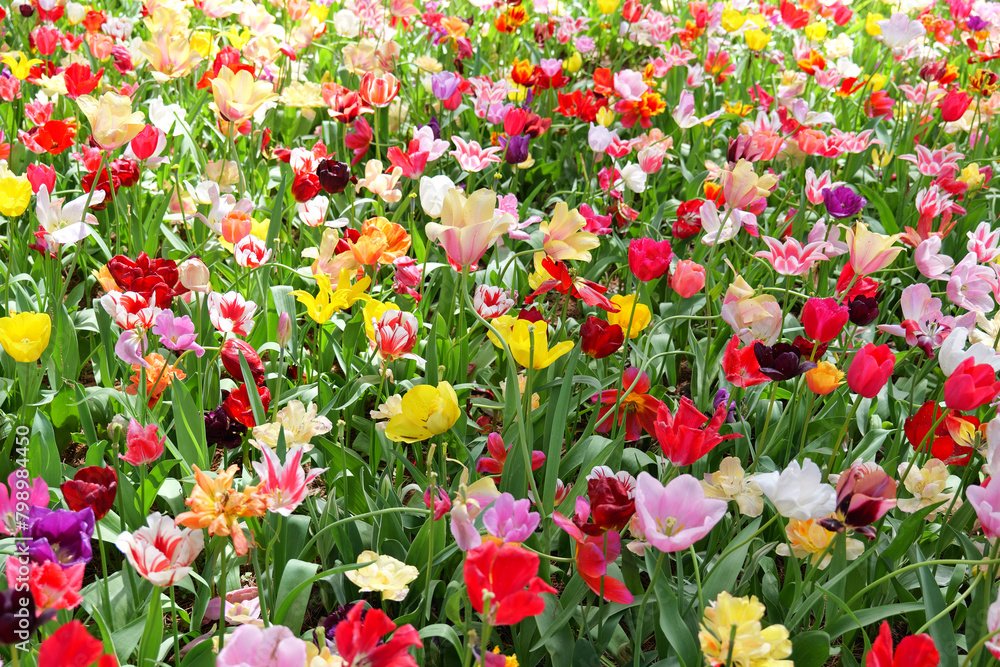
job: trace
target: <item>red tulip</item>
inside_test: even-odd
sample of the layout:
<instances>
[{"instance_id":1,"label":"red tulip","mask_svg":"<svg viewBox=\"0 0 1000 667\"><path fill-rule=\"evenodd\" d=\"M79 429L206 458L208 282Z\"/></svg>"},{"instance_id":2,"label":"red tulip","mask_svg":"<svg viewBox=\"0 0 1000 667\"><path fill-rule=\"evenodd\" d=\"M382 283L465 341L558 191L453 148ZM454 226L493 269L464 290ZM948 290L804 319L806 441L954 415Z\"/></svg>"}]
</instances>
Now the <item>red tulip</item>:
<instances>
[{"instance_id":1,"label":"red tulip","mask_svg":"<svg viewBox=\"0 0 1000 667\"><path fill-rule=\"evenodd\" d=\"M807 336L814 341L823 343L831 341L837 338L849 319L850 311L847 307L833 298L810 298L805 303L800 318Z\"/></svg>"},{"instance_id":2,"label":"red tulip","mask_svg":"<svg viewBox=\"0 0 1000 667\"><path fill-rule=\"evenodd\" d=\"M879 634L865 660L865 667L937 667L940 660L939 654L931 637L926 634L913 635L902 638L894 654L893 647L892 633L888 622L883 621Z\"/></svg>"},{"instance_id":3,"label":"red tulip","mask_svg":"<svg viewBox=\"0 0 1000 667\"><path fill-rule=\"evenodd\" d=\"M870 470L863 464L856 464L840 475L837 487L836 514L820 520L820 524L829 531L842 532L848 527L869 539L874 539L876 532L871 525L896 506L896 482L880 468Z\"/></svg>"},{"instance_id":4,"label":"red tulip","mask_svg":"<svg viewBox=\"0 0 1000 667\"><path fill-rule=\"evenodd\" d=\"M557 593L554 589L537 576L540 559L537 555L518 546L507 544L500 546L493 542L487 542L468 552L464 566L464 578L473 608L485 616L492 626L513 625L530 616L537 616L545 611L545 602L539 595L543 593ZM487 593L491 596L486 603Z\"/></svg>"},{"instance_id":5,"label":"red tulip","mask_svg":"<svg viewBox=\"0 0 1000 667\"><path fill-rule=\"evenodd\" d=\"M55 170L50 166L38 164L29 164L26 169L26 175L32 186L32 190L36 195L42 184L46 186L50 196L54 191L55 187L56 175Z\"/></svg>"},{"instance_id":6,"label":"red tulip","mask_svg":"<svg viewBox=\"0 0 1000 667\"><path fill-rule=\"evenodd\" d=\"M765 383L769 381L768 377L761 373L759 364L756 358L753 346L749 346L739 349L740 340L739 336L734 334L727 345L723 355L722 367L727 381L738 387L745 388Z\"/></svg>"},{"instance_id":7,"label":"red tulip","mask_svg":"<svg viewBox=\"0 0 1000 667\"><path fill-rule=\"evenodd\" d=\"M159 132L156 127L147 124L142 131L131 140L130 147L135 157L139 160L144 160L154 155L160 136Z\"/></svg>"},{"instance_id":8,"label":"red tulip","mask_svg":"<svg viewBox=\"0 0 1000 667\"><path fill-rule=\"evenodd\" d=\"M63 75L67 90L67 96L74 99L92 92L99 84L103 74L104 68L99 69L96 73L92 73L88 65L77 63L73 63L63 71Z\"/></svg>"},{"instance_id":9,"label":"red tulip","mask_svg":"<svg viewBox=\"0 0 1000 667\"><path fill-rule=\"evenodd\" d=\"M727 409L725 405L720 404L711 419L697 410L690 398L682 397L677 410L672 415L666 404L662 404L657 414L655 426L657 438L664 454L675 466L687 466L699 460L722 441L742 437L741 434L719 435L719 429L727 417Z\"/></svg>"},{"instance_id":10,"label":"red tulip","mask_svg":"<svg viewBox=\"0 0 1000 667\"><path fill-rule=\"evenodd\" d=\"M91 508L97 520L104 518L112 507L117 492L117 475L114 469L97 466L90 466L79 469L72 480L64 482L61 487L65 501L71 510L78 512L87 507Z\"/></svg>"},{"instance_id":11,"label":"red tulip","mask_svg":"<svg viewBox=\"0 0 1000 667\"><path fill-rule=\"evenodd\" d=\"M673 255L669 241L665 240L657 242L650 238L639 238L631 240L628 250L628 257L629 267L632 273L643 282L654 280L662 276L669 268L670 261Z\"/></svg>"},{"instance_id":12,"label":"red tulip","mask_svg":"<svg viewBox=\"0 0 1000 667\"><path fill-rule=\"evenodd\" d=\"M237 390L227 395L223 402L223 407L228 415L248 428L255 428L256 424L249 398L247 385L243 382ZM256 387L264 412L268 410L271 396L267 386Z\"/></svg>"},{"instance_id":13,"label":"red tulip","mask_svg":"<svg viewBox=\"0 0 1000 667\"><path fill-rule=\"evenodd\" d=\"M687 238L700 232L702 228L702 223L700 217L700 208L704 203L704 199L692 199L681 204L677 210L677 217L671 228L671 232L674 237L679 240Z\"/></svg>"},{"instance_id":14,"label":"red tulip","mask_svg":"<svg viewBox=\"0 0 1000 667\"><path fill-rule=\"evenodd\" d=\"M238 339L231 338L226 340L220 351L220 356L224 367L228 373L238 380L243 380L242 368L240 362L240 353L243 354L255 383L259 386L264 383L265 370L259 355L252 345Z\"/></svg>"},{"instance_id":15,"label":"red tulip","mask_svg":"<svg viewBox=\"0 0 1000 667\"><path fill-rule=\"evenodd\" d=\"M500 433L494 432L487 437L487 447L490 457L480 458L477 462L476 469L477 473L489 473L495 475L501 475L510 449L503 441ZM532 470L538 470L544 463L546 457L544 453L539 451L532 451Z\"/></svg>"},{"instance_id":16,"label":"red tulip","mask_svg":"<svg viewBox=\"0 0 1000 667\"><path fill-rule=\"evenodd\" d=\"M972 101L970 96L965 91L951 91L944 96L939 104L942 114L943 121L952 122L959 120L965 113L968 109Z\"/></svg>"},{"instance_id":17,"label":"red tulip","mask_svg":"<svg viewBox=\"0 0 1000 667\"><path fill-rule=\"evenodd\" d=\"M374 667L417 667L417 663L409 653L410 646L422 647L423 645L415 628L409 624L398 627L383 611L376 609L364 610L365 602L359 602L350 609L345 620L337 624L334 631L336 647L342 659L349 665L370 665ZM393 631L391 638L383 641L384 636Z\"/></svg>"},{"instance_id":18,"label":"red tulip","mask_svg":"<svg viewBox=\"0 0 1000 667\"><path fill-rule=\"evenodd\" d=\"M155 295L156 301L155 305L160 308L169 308L176 293L179 277L177 266L174 260L149 257L145 252L141 252L135 261L123 255L117 255L107 262L108 270L123 292L132 291L141 295L148 300Z\"/></svg>"},{"instance_id":19,"label":"red tulip","mask_svg":"<svg viewBox=\"0 0 1000 667\"><path fill-rule=\"evenodd\" d=\"M968 358L962 362L946 380L944 387L944 396L947 407L953 410L971 411L991 402L1000 392L1000 381L996 381L996 373L991 366L984 364L976 364L974 358Z\"/></svg>"},{"instance_id":20,"label":"red tulip","mask_svg":"<svg viewBox=\"0 0 1000 667\"><path fill-rule=\"evenodd\" d=\"M870 342L855 353L847 374L847 382L850 389L855 393L867 398L874 398L888 382L892 374L895 361L895 355L887 345L876 346Z\"/></svg>"},{"instance_id":21,"label":"red tulip","mask_svg":"<svg viewBox=\"0 0 1000 667\"><path fill-rule=\"evenodd\" d=\"M970 443L974 440L973 436L977 430L982 431L983 427L977 417L964 415L939 407L933 400L925 402L912 417L908 417L904 423L904 434L915 450L926 452L948 465L967 465L974 450ZM936 425L934 433L930 435L930 429Z\"/></svg>"},{"instance_id":22,"label":"red tulip","mask_svg":"<svg viewBox=\"0 0 1000 667\"><path fill-rule=\"evenodd\" d=\"M80 620L73 620L56 630L39 646L38 665L42 667L50 667L72 665L87 667L95 664L99 667L114 667L118 664L115 655L103 655L104 646L102 642L91 635Z\"/></svg>"},{"instance_id":23,"label":"red tulip","mask_svg":"<svg viewBox=\"0 0 1000 667\"><path fill-rule=\"evenodd\" d=\"M600 359L610 356L620 349L624 341L624 332L618 324L611 324L604 320L590 315L580 328L582 352L595 359Z\"/></svg>"}]
</instances>

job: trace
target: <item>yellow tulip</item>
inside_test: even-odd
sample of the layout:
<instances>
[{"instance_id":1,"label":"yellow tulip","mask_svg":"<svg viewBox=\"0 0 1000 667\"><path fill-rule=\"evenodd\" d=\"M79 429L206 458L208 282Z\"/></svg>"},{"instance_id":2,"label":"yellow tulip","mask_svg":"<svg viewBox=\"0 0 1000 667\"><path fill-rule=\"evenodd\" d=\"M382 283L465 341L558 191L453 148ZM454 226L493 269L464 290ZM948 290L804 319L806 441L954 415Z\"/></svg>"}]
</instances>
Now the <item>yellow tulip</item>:
<instances>
[{"instance_id":1,"label":"yellow tulip","mask_svg":"<svg viewBox=\"0 0 1000 667\"><path fill-rule=\"evenodd\" d=\"M590 250L597 248L600 244L598 237L593 233L582 231L586 224L586 220L575 208L570 210L565 202L559 202L555 207L551 221L542 221L540 228L544 235L543 250L552 258L560 261L575 260L587 262L591 260Z\"/></svg>"},{"instance_id":2,"label":"yellow tulip","mask_svg":"<svg viewBox=\"0 0 1000 667\"><path fill-rule=\"evenodd\" d=\"M457 421L461 415L456 393L448 382L441 382L435 387L428 385L418 385L409 390L402 398L402 411L390 419L386 425L385 434L387 438L395 442L418 442L448 431Z\"/></svg>"},{"instance_id":3,"label":"yellow tulip","mask_svg":"<svg viewBox=\"0 0 1000 667\"><path fill-rule=\"evenodd\" d=\"M746 16L739 12L731 8L727 8L722 12L721 25L726 32L731 33L740 29L746 21Z\"/></svg>"},{"instance_id":4,"label":"yellow tulip","mask_svg":"<svg viewBox=\"0 0 1000 667\"><path fill-rule=\"evenodd\" d=\"M51 318L45 313L19 313L8 317L0 318L0 343L7 354L17 361L21 362L32 363L37 361L48 346L51 330Z\"/></svg>"},{"instance_id":5,"label":"yellow tulip","mask_svg":"<svg viewBox=\"0 0 1000 667\"><path fill-rule=\"evenodd\" d=\"M227 121L239 124L251 117L264 102L278 97L274 91L273 84L265 81L256 80L253 74L245 70L241 70L235 73L227 67L223 67L218 74L212 81L212 86L214 101L220 115Z\"/></svg>"},{"instance_id":6,"label":"yellow tulip","mask_svg":"<svg viewBox=\"0 0 1000 667\"><path fill-rule=\"evenodd\" d=\"M805 27L804 32L809 39L815 42L821 41L826 37L828 30L825 24L817 22L808 25Z\"/></svg>"},{"instance_id":7,"label":"yellow tulip","mask_svg":"<svg viewBox=\"0 0 1000 667\"><path fill-rule=\"evenodd\" d=\"M325 22L329 14L329 8L311 1L307 14L316 18L321 23Z\"/></svg>"},{"instance_id":8,"label":"yellow tulip","mask_svg":"<svg viewBox=\"0 0 1000 667\"><path fill-rule=\"evenodd\" d=\"M567 71L571 73L577 72L583 66L582 57L579 52L574 52L569 58L564 61L564 66Z\"/></svg>"},{"instance_id":9,"label":"yellow tulip","mask_svg":"<svg viewBox=\"0 0 1000 667\"><path fill-rule=\"evenodd\" d=\"M637 295L616 295L610 298L611 302L619 308L619 313L607 313L609 323L619 325L623 331L627 331L628 337L632 339L636 338L640 332L647 328L651 322L651 311L645 304L637 303ZM631 327L628 326L631 319Z\"/></svg>"},{"instance_id":10,"label":"yellow tulip","mask_svg":"<svg viewBox=\"0 0 1000 667\"><path fill-rule=\"evenodd\" d=\"M0 214L9 218L20 216L26 209L30 202L32 194L32 188L30 182L24 177L18 177L7 175L0 179Z\"/></svg>"},{"instance_id":11,"label":"yellow tulip","mask_svg":"<svg viewBox=\"0 0 1000 667\"><path fill-rule=\"evenodd\" d=\"M559 358L574 348L574 342L564 341L549 349L546 322L530 322L526 320L515 320L509 316L503 316L493 320L493 325L507 344L516 362L522 366L531 367L537 370L546 368ZM503 348L502 344L492 332L487 335L496 347Z\"/></svg>"},{"instance_id":12,"label":"yellow tulip","mask_svg":"<svg viewBox=\"0 0 1000 667\"><path fill-rule=\"evenodd\" d=\"M963 168L960 175L957 180L965 183L969 186L967 193L972 193L979 189L983 184L985 180L985 175L980 170L978 163L971 163Z\"/></svg>"},{"instance_id":13,"label":"yellow tulip","mask_svg":"<svg viewBox=\"0 0 1000 667\"><path fill-rule=\"evenodd\" d=\"M20 52L10 52L0 57L0 62L7 65L10 69L12 74L19 80L24 80L29 74L31 69L34 65L43 63L40 59L28 59L26 55Z\"/></svg>"},{"instance_id":14,"label":"yellow tulip","mask_svg":"<svg viewBox=\"0 0 1000 667\"><path fill-rule=\"evenodd\" d=\"M859 276L869 275L885 268L890 265L903 248L895 246L896 241L903 235L897 234L889 236L870 231L865 223L857 222L855 228L846 228L846 241L849 251L851 265Z\"/></svg>"},{"instance_id":15,"label":"yellow tulip","mask_svg":"<svg viewBox=\"0 0 1000 667\"><path fill-rule=\"evenodd\" d=\"M598 0L597 4L600 12L605 15L609 15L615 12L618 8L620 3L619 0Z\"/></svg>"},{"instance_id":16,"label":"yellow tulip","mask_svg":"<svg viewBox=\"0 0 1000 667\"><path fill-rule=\"evenodd\" d=\"M770 34L766 33L759 29L753 29L745 32L744 35L746 42L749 48L754 51L759 51L765 48L769 42L771 38Z\"/></svg>"},{"instance_id":17,"label":"yellow tulip","mask_svg":"<svg viewBox=\"0 0 1000 667\"><path fill-rule=\"evenodd\" d=\"M894 155L893 151L886 149L882 149L874 148L871 153L873 166L877 168L884 168L890 163Z\"/></svg>"},{"instance_id":18,"label":"yellow tulip","mask_svg":"<svg viewBox=\"0 0 1000 667\"><path fill-rule=\"evenodd\" d=\"M327 322L334 313L348 309L359 300L368 298L364 293L372 280L366 276L353 285L350 282L350 273L342 269L336 290L332 290L330 278L324 273L317 273L315 277L320 291L315 296L303 290L297 290L290 293L306 306L309 317L319 324Z\"/></svg>"},{"instance_id":19,"label":"yellow tulip","mask_svg":"<svg viewBox=\"0 0 1000 667\"><path fill-rule=\"evenodd\" d=\"M884 19L883 15L876 13L869 13L866 18L865 27L867 34L874 37L881 35L882 32L878 22Z\"/></svg>"},{"instance_id":20,"label":"yellow tulip","mask_svg":"<svg viewBox=\"0 0 1000 667\"><path fill-rule=\"evenodd\" d=\"M110 151L118 148L129 142L145 127L144 114L139 111L133 112L130 98L113 92L109 92L96 99L88 94L77 98L77 104L90 123L93 137L100 147Z\"/></svg>"},{"instance_id":21,"label":"yellow tulip","mask_svg":"<svg viewBox=\"0 0 1000 667\"><path fill-rule=\"evenodd\" d=\"M605 127L609 127L613 124L616 115L612 110L607 107L601 107L597 113L596 119L599 124Z\"/></svg>"},{"instance_id":22,"label":"yellow tulip","mask_svg":"<svg viewBox=\"0 0 1000 667\"><path fill-rule=\"evenodd\" d=\"M211 34L205 31L197 31L192 34L190 40L190 47L203 58L207 58L210 54L212 49L212 41Z\"/></svg>"}]
</instances>

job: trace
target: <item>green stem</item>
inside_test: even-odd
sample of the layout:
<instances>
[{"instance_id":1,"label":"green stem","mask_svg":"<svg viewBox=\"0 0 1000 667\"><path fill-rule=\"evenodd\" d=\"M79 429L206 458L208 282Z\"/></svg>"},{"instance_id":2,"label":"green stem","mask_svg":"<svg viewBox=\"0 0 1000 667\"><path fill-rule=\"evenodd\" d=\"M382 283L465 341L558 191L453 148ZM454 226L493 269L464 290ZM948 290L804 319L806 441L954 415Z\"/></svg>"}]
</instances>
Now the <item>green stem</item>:
<instances>
[{"instance_id":1,"label":"green stem","mask_svg":"<svg viewBox=\"0 0 1000 667\"><path fill-rule=\"evenodd\" d=\"M171 585L169 588L170 599L171 603L171 623L173 634L173 642L174 648L175 664L180 662L180 649L177 623L178 623L176 610L177 608L175 596L175 586Z\"/></svg>"},{"instance_id":2,"label":"green stem","mask_svg":"<svg viewBox=\"0 0 1000 667\"><path fill-rule=\"evenodd\" d=\"M650 577L650 581L647 587L640 604L636 624L636 633L633 654L633 663L634 667L639 667L642 655L643 628L644 614L646 605L662 568L665 557L667 552L661 552L656 564L653 572Z\"/></svg>"},{"instance_id":3,"label":"green stem","mask_svg":"<svg viewBox=\"0 0 1000 667\"><path fill-rule=\"evenodd\" d=\"M220 553L220 575L217 586L220 600L220 610L217 633L218 633L218 649L220 653L224 646L225 629L226 625L225 608L226 600L227 572L226 545L223 541Z\"/></svg>"}]
</instances>

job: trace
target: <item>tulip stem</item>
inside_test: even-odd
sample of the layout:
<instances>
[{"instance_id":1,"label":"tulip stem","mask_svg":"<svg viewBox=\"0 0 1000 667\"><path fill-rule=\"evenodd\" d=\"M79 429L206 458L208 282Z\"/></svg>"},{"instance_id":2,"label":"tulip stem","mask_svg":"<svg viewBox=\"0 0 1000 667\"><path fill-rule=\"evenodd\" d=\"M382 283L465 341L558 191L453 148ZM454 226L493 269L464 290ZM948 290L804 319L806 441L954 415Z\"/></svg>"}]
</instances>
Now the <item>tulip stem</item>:
<instances>
[{"instance_id":1,"label":"tulip stem","mask_svg":"<svg viewBox=\"0 0 1000 667\"><path fill-rule=\"evenodd\" d=\"M218 651L221 652L224 646L224 642L226 619L226 588L227 584L226 580L227 574L226 545L223 540L220 552L220 575L217 586L220 600L220 611L218 623Z\"/></svg>"},{"instance_id":2,"label":"tulip stem","mask_svg":"<svg viewBox=\"0 0 1000 667\"><path fill-rule=\"evenodd\" d=\"M108 575L106 549L103 538L100 534L101 528L99 520L95 525L95 529L98 533L98 543L100 552L101 560L104 593L103 598L103 603L106 623L110 626L112 625L112 613L110 601L110 593Z\"/></svg>"},{"instance_id":3,"label":"tulip stem","mask_svg":"<svg viewBox=\"0 0 1000 667\"><path fill-rule=\"evenodd\" d=\"M169 586L169 590L171 605L171 625L173 633L174 654L175 658L175 664L180 663L180 653L178 631L178 620L176 612L177 608L175 596L175 585Z\"/></svg>"},{"instance_id":4,"label":"tulip stem","mask_svg":"<svg viewBox=\"0 0 1000 667\"><path fill-rule=\"evenodd\" d=\"M643 629L644 613L650 594L653 589L662 568L666 552L661 552L653 571L640 604L636 624L636 630L633 663L634 667L639 667L642 655Z\"/></svg>"},{"instance_id":5,"label":"tulip stem","mask_svg":"<svg viewBox=\"0 0 1000 667\"><path fill-rule=\"evenodd\" d=\"M833 442L830 460L828 466L828 472L832 472L838 451L847 434L851 422L854 418L863 397L858 394L846 419L837 437Z\"/></svg>"}]
</instances>

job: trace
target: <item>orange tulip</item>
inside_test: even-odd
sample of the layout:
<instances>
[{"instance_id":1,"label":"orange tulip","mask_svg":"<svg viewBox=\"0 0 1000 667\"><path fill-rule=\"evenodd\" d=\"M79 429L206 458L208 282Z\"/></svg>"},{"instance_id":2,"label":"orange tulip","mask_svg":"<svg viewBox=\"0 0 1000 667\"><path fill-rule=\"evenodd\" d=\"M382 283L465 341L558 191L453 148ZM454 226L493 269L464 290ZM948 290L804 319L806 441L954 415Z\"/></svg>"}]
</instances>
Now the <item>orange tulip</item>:
<instances>
[{"instance_id":1,"label":"orange tulip","mask_svg":"<svg viewBox=\"0 0 1000 667\"><path fill-rule=\"evenodd\" d=\"M214 479L209 478L201 469L192 465L197 484L184 503L191 509L175 518L176 524L195 529L207 528L210 535L232 536L233 544L237 555L242 556L248 552L248 543L238 519L242 517L263 516L266 510L265 500L257 494L257 487L249 486L238 492L232 488L233 478L238 469L236 465L231 466L224 472L220 470Z\"/></svg>"},{"instance_id":2,"label":"orange tulip","mask_svg":"<svg viewBox=\"0 0 1000 667\"><path fill-rule=\"evenodd\" d=\"M363 101L377 108L388 107L398 94L400 89L400 82L390 72L377 77L373 72L368 72L362 77L359 93Z\"/></svg>"}]
</instances>

